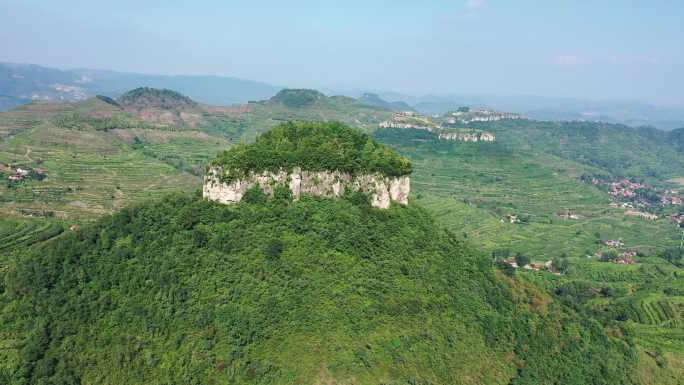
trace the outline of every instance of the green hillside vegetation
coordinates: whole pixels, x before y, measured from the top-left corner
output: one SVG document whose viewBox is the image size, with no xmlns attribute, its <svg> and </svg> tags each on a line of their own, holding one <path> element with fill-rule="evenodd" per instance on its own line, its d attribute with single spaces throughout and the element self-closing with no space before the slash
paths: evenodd
<svg viewBox="0 0 684 385">
<path fill-rule="evenodd" d="M 496 273 L 488 257 L 480 254 L 435 223 L 426 210 L 414 205 L 382 211 L 351 200 L 267 200 L 256 193 L 237 206 L 226 206 L 184 196 L 170 196 L 156 203 L 138 205 L 18 254 L 7 270 L 0 298 L 2 304 L 0 377 L 5 384 L 89 383 L 166 384 L 170 383 L 281 384 L 291 383 L 424 384 L 604 384 L 631 383 L 640 352 L 614 326 L 608 335 L 599 323 L 577 313 L 524 282 Z"/>
<path fill-rule="evenodd" d="M 413 166 L 412 189 L 418 202 L 430 210 L 448 228 L 482 247 L 497 259 L 523 254 L 535 262 L 559 261 L 566 266 L 562 278 L 547 272 L 519 272 L 520 278 L 528 279 L 549 293 L 562 293 L 575 285 L 582 285 L 579 294 L 584 300 L 573 299 L 568 304 L 608 323 L 619 322 L 659 363 L 651 360 L 651 365 L 671 369 L 672 373 L 659 378 L 659 383 L 679 383 L 673 379 L 684 374 L 684 336 L 679 332 L 684 310 L 681 278 L 684 272 L 680 253 L 676 252 L 681 240 L 681 232 L 667 217 L 652 221 L 625 215 L 625 210 L 608 207 L 611 200 L 606 191 L 581 181 L 580 177 L 586 173 L 598 173 L 611 175 L 609 169 L 596 166 L 594 162 L 576 156 L 577 147 L 570 147 L 563 157 L 544 152 L 545 147 L 531 147 L 517 130 L 508 132 L 501 129 L 496 132 L 498 142 L 485 144 L 439 141 L 436 134 L 421 130 L 405 130 L 390 129 L 376 131 L 375 138 L 411 158 Z M 619 251 L 636 250 L 638 254 L 634 265 L 620 265 L 602 261 L 593 255 L 604 247 L 603 241 L 620 238 L 625 244 Z M 657 183 L 668 185 L 663 179 L 673 174 L 663 173 L 660 178 L 641 175 Z M 511 224 L 508 216 L 516 216 L 520 222 Z M 649 155 L 652 163 L 658 165 L 656 155 Z M 575 215 L 575 219 L 561 217 L 568 213 Z M 493 126 L 481 125 L 490 132 Z M 506 140 L 514 137 L 516 141 L 512 144 Z"/>
<path fill-rule="evenodd" d="M 617 176 L 633 176 L 647 178 L 651 180 L 661 180 L 684 175 L 684 156 L 678 147 L 673 145 L 672 138 L 677 134 L 648 127 L 633 128 L 623 125 L 592 122 L 555 122 L 520 120 L 505 120 L 492 123 L 471 123 L 472 128 L 481 128 L 493 133 L 510 148 L 534 152 L 542 152 L 596 167 L 604 169 Z"/>
<path fill-rule="evenodd" d="M 243 136 L 249 140 L 254 140 L 257 134 L 267 131 L 274 126 L 286 121 L 339 121 L 366 131 L 371 132 L 377 128 L 378 123 L 390 119 L 392 115 L 392 111 L 382 108 L 366 105 L 355 99 L 343 96 L 332 96 L 328 97 L 316 91 L 308 90 L 284 90 L 269 100 L 250 103 L 248 107 L 248 112 L 239 114 L 239 119 L 246 128 Z"/>
<path fill-rule="evenodd" d="M 667 218 L 651 221 L 625 215 L 625 209 L 610 208 L 611 199 L 607 193 L 594 186 L 581 182 L 580 177 L 586 173 L 610 173 L 605 169 L 542 152 L 547 147 L 535 148 L 521 144 L 522 136 L 513 144 L 507 142 L 506 136 L 519 135 L 513 132 L 498 131 L 496 143 L 465 143 L 438 140 L 437 135 L 423 130 L 385 129 L 376 131 L 374 138 L 396 149 L 411 159 L 414 170 L 412 185 L 420 201 L 448 225 L 463 232 L 489 250 L 502 249 L 525 253 L 539 259 L 549 260 L 562 254 L 573 255 L 593 254 L 601 240 L 623 239 L 629 247 L 639 247 L 652 254 L 670 247 L 678 246 L 681 234 Z M 523 223 L 512 225 L 506 217 L 512 215 L 519 217 Z M 560 215 L 569 212 L 577 215 L 578 219 L 565 219 Z"/>
<path fill-rule="evenodd" d="M 257 138 L 253 144 L 240 144 L 221 154 L 212 164 L 223 168 L 227 173 L 226 178 L 238 178 L 246 173 L 268 171 L 291 170 L 297 167 L 306 170 L 314 171 L 333 170 L 354 174 L 369 173 L 381 173 L 390 177 L 411 174 L 411 164 L 408 159 L 400 156 L 383 145 L 378 143 L 366 134 L 340 123 L 325 123 L 299 122 L 297 123 L 284 123 Z"/>
</svg>

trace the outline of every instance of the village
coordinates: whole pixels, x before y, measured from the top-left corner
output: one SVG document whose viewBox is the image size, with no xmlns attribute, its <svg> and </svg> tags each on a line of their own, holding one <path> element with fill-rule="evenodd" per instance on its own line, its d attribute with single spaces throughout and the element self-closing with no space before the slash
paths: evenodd
<svg viewBox="0 0 684 385">
<path fill-rule="evenodd" d="M 14 166 L 0 163 L 0 178 L 5 179 L 5 175 L 9 186 L 25 181 L 30 180 L 36 180 L 41 181 L 47 177 L 45 170 L 40 169 L 36 169 L 26 166 Z"/>
<path fill-rule="evenodd" d="M 608 193 L 615 200 L 608 206 L 615 209 L 625 209 L 624 215 L 628 216 L 637 217 L 648 220 L 657 220 L 662 212 L 670 207 L 682 206 L 683 202 L 678 190 L 659 190 L 654 187 L 642 182 L 635 181 L 628 178 L 614 179 L 607 176 L 597 175 L 590 175 L 584 174 L 580 179 L 585 182 L 591 184 Z M 679 211 L 675 214 L 671 214 L 667 217 L 679 226 L 684 222 L 684 217 Z"/>
<path fill-rule="evenodd" d="M 603 262 L 610 262 L 625 265 L 630 265 L 635 263 L 634 259 L 637 255 L 637 252 L 633 250 L 623 250 L 625 245 L 622 239 L 611 239 L 602 242 L 602 248 L 596 252 L 593 256 Z"/>
<path fill-rule="evenodd" d="M 556 267 L 554 265 L 553 261 L 549 260 L 542 263 L 527 261 L 521 261 L 521 257 L 518 256 L 514 257 L 510 257 L 500 260 L 500 263 L 513 269 L 523 269 L 531 271 L 545 271 L 551 273 L 555 275 L 562 275 L 562 272 Z"/>
</svg>

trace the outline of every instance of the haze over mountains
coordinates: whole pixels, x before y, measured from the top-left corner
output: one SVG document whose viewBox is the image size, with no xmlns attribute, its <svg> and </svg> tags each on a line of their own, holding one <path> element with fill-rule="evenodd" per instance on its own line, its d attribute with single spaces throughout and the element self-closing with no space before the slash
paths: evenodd
<svg viewBox="0 0 684 385">
<path fill-rule="evenodd" d="M 201 75 L 181 75 L 175 76 L 146 74 L 87 69 L 63 70 L 27 64 L 0 63 L 0 112 L 36 100 L 79 101 L 99 94 L 116 97 L 131 89 L 143 86 L 176 90 L 201 103 L 223 106 L 245 103 L 249 101 L 267 99 L 286 87 L 261 82 L 230 77 Z M 684 108 L 657 106 L 636 101 L 594 101 L 571 98 L 554 98 L 528 95 L 512 96 L 477 94 L 459 94 L 455 88 L 455 94 L 414 96 L 390 91 L 379 91 L 371 92 L 338 88 L 323 89 L 328 94 L 348 96 L 358 98 L 361 103 L 394 111 L 412 109 L 427 114 L 442 114 L 463 105 L 483 107 L 520 113 L 532 119 L 547 120 L 571 120 L 598 121 L 636 126 L 646 125 L 664 129 L 672 129 L 684 126 Z"/>
</svg>

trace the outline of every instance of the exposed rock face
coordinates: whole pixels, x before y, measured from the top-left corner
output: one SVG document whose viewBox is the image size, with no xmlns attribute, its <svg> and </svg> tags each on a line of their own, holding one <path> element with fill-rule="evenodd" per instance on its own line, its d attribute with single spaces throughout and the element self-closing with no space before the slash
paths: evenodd
<svg viewBox="0 0 684 385">
<path fill-rule="evenodd" d="M 220 177 L 224 172 L 220 167 L 211 167 L 207 173 L 203 188 L 203 196 L 207 199 L 226 204 L 232 204 L 240 202 L 246 192 L 253 187 L 259 186 L 265 194 L 272 196 L 277 186 L 287 186 L 292 193 L 294 199 L 298 200 L 302 194 L 309 194 L 322 197 L 341 197 L 347 189 L 364 192 L 370 195 L 372 206 L 385 209 L 389 208 L 392 201 L 407 206 L 410 189 L 410 180 L 409 176 L 389 177 L 378 174 L 353 175 L 336 171 L 310 171 L 295 169 L 290 172 L 286 171 L 272 172 L 268 171 L 256 174 L 251 174 L 247 177 L 234 180 L 228 183 L 222 182 Z"/>
<path fill-rule="evenodd" d="M 448 132 L 444 132 L 439 134 L 439 139 L 444 140 L 460 141 L 469 142 L 481 142 L 479 141 L 488 142 L 494 142 L 496 139 L 495 135 L 487 132 L 468 133 Z"/>
</svg>

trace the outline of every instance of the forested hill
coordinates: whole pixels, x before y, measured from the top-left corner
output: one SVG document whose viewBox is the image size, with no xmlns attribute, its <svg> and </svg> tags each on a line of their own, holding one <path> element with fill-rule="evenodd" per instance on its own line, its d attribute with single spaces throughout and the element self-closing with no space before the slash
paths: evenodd
<svg viewBox="0 0 684 385">
<path fill-rule="evenodd" d="M 635 128 L 619 124 L 574 121 L 556 122 L 525 120 L 505 120 L 496 122 L 470 124 L 471 128 L 480 128 L 496 134 L 497 140 L 512 150 L 545 153 L 597 167 L 620 176 L 662 178 L 684 175 L 684 129 L 665 131 L 650 127 L 639 127 Z"/>
<path fill-rule="evenodd" d="M 632 382 L 633 369 L 639 364 L 637 351 L 616 331 L 608 335 L 596 321 L 576 313 L 534 287 L 496 272 L 488 257 L 482 255 L 443 229 L 420 207 L 395 207 L 387 211 L 371 209 L 363 199 L 326 200 L 304 199 L 296 203 L 278 199 L 267 200 L 256 192 L 236 206 L 220 205 L 185 196 L 168 196 L 160 201 L 130 207 L 90 225 L 18 253 L 2 274 L 0 341 L 0 381 L 4 384 L 164 384 L 193 383 L 292 384 L 346 383 L 367 384 L 444 384 L 473 383 L 496 384 L 611 384 Z"/>
</svg>

